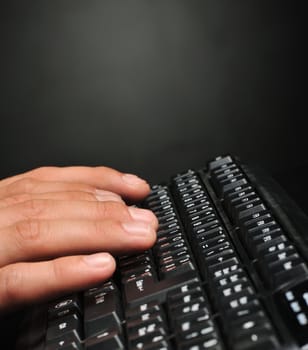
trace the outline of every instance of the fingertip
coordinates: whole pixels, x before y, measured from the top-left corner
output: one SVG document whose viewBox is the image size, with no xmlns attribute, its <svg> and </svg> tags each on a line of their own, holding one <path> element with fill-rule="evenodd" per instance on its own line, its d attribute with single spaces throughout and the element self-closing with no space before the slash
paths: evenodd
<svg viewBox="0 0 308 350">
<path fill-rule="evenodd" d="M 121 195 L 130 205 L 144 199 L 150 192 L 150 185 L 143 179 L 137 176 L 132 174 L 122 173 L 118 179 L 119 180 L 115 186 L 112 190 Z"/>
<path fill-rule="evenodd" d="M 138 186 L 142 185 L 147 184 L 145 180 L 141 178 L 136 175 L 128 173 L 126 173 L 122 175 L 122 178 L 125 183 L 132 186 Z"/>
<path fill-rule="evenodd" d="M 150 187 L 146 180 L 143 179 L 136 175 L 128 173 L 126 173 L 122 175 L 122 179 L 126 185 L 127 185 L 134 188 L 145 191 L 150 191 Z"/>
<path fill-rule="evenodd" d="M 83 263 L 83 267 L 80 268 L 83 269 L 83 273 L 87 273 L 87 279 L 89 279 L 88 283 L 93 284 L 106 280 L 112 277 L 116 269 L 116 264 L 115 260 L 111 254 L 103 252 L 105 253 L 96 253 L 82 256 Z"/>
<path fill-rule="evenodd" d="M 145 197 L 150 193 L 150 185 L 143 179 L 136 175 L 128 173 L 123 173 L 117 170 L 110 168 L 100 167 L 95 170 L 97 170 L 97 174 L 95 178 L 100 182 L 96 188 L 110 191 L 116 193 L 127 200 L 134 202 L 141 200 Z M 100 174 L 100 177 L 97 175 Z"/>
<path fill-rule="evenodd" d="M 156 241 L 157 237 L 156 231 L 150 223 L 134 221 L 132 222 L 126 222 L 122 223 L 122 227 L 127 234 L 130 238 L 127 248 L 129 252 L 130 248 L 132 251 L 135 250 L 137 251 L 150 249 Z"/>
<path fill-rule="evenodd" d="M 133 206 L 129 206 L 128 209 L 129 213 L 131 216 L 133 220 L 148 222 L 149 223 L 156 229 L 158 228 L 158 220 L 152 211 L 147 209 L 138 208 Z"/>
<path fill-rule="evenodd" d="M 114 271 L 116 266 L 114 258 L 108 253 L 97 253 L 89 255 L 83 256 L 83 259 L 87 265 L 91 268 L 97 268 L 111 271 L 113 272 Z"/>
</svg>

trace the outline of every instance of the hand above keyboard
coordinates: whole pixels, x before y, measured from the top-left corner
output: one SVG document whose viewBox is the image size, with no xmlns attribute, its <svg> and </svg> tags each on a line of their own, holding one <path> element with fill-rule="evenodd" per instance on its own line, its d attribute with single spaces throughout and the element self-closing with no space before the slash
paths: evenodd
<svg viewBox="0 0 308 350">
<path fill-rule="evenodd" d="M 137 252 L 151 247 L 156 239 L 157 220 L 151 211 L 127 206 L 122 198 L 134 201 L 143 199 L 150 191 L 149 185 L 143 180 L 133 174 L 124 174 L 107 167 L 70 167 L 64 168 L 44 167 L 0 181 L 0 245 L 1 249 L 0 260 L 0 314 L 29 303 L 37 302 L 66 293 L 90 287 L 111 277 L 115 270 L 115 261 L 112 255 Z"/>
<path fill-rule="evenodd" d="M 254 172 L 231 156 L 223 156 L 215 159 L 199 170 L 188 170 L 172 177 L 169 181 L 151 187 L 151 191 L 137 206 L 155 213 L 154 219 L 148 212 L 144 212 L 153 231 L 158 220 L 157 239 L 152 248 L 136 253 L 117 256 L 117 270 L 110 280 L 76 293 L 72 293 L 31 309 L 23 314 L 23 320 L 17 343 L 17 350 L 98 350 L 102 349 L 115 350 L 133 349 L 156 350 L 271 350 L 308 349 L 308 241 L 307 237 L 308 219 L 270 178 Z M 141 241 L 150 247 L 153 238 Z M 122 247 L 127 244 L 124 237 Z"/>
</svg>

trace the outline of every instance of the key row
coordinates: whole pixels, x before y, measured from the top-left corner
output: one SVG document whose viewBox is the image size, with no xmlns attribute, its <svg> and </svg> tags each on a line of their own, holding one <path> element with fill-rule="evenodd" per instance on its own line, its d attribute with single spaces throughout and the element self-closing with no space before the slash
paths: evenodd
<svg viewBox="0 0 308 350">
<path fill-rule="evenodd" d="M 179 219 L 173 204 L 171 196 L 168 189 L 162 186 L 156 186 L 150 195 L 146 200 L 146 206 L 154 212 L 159 222 L 159 227 L 157 233 L 157 241 L 152 249 L 158 271 L 159 277 L 161 279 L 169 278 L 175 275 L 188 271 L 194 272 L 195 268 L 192 260 L 188 243 Z"/>
<path fill-rule="evenodd" d="M 263 279 L 266 281 L 267 287 L 273 290 L 280 288 L 286 283 L 292 283 L 292 281 L 304 279 L 308 277 L 308 267 L 282 228 L 278 223 L 273 214 L 269 211 L 265 202 L 251 183 L 240 167 L 228 156 L 217 160 L 209 164 L 211 180 L 217 194 L 222 200 L 230 219 L 237 228 L 238 235 L 251 258 L 257 260 L 257 266 Z"/>
<path fill-rule="evenodd" d="M 245 343 L 250 342 L 262 348 L 274 349 L 279 346 L 275 333 L 263 307 L 258 299 L 257 294 L 238 257 L 230 238 L 207 193 L 198 175 L 192 171 L 176 176 L 173 186 L 175 193 L 179 201 L 181 210 L 185 219 L 185 225 L 194 251 L 198 259 L 200 269 L 221 319 L 221 323 L 230 348 L 235 349 L 243 347 Z M 195 185 L 192 191 L 191 184 Z"/>
</svg>

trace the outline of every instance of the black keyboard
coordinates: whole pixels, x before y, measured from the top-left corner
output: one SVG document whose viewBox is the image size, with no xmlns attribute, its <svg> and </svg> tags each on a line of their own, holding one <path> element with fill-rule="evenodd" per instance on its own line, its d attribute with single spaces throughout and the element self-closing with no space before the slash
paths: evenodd
<svg viewBox="0 0 308 350">
<path fill-rule="evenodd" d="M 132 256 L 119 256 L 117 272 L 112 279 L 82 293 L 69 295 L 45 305 L 34 308 L 26 316 L 21 328 L 23 332 L 19 337 L 17 349 L 48 350 L 63 349 L 67 350 L 136 349 L 156 350 L 179 349 L 183 350 L 260 349 L 308 349 L 308 219 L 272 180 L 261 173 L 252 172 L 235 158 L 224 156 L 209 162 L 206 168 L 197 171 L 189 170 L 175 176 L 167 183 L 153 186 L 151 194 L 139 205 L 153 210 L 160 222 L 156 245 L 151 250 Z"/>
</svg>

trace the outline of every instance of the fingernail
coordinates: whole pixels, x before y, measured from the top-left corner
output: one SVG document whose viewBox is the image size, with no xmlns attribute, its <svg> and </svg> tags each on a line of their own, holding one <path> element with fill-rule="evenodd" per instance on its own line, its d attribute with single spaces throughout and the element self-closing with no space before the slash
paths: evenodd
<svg viewBox="0 0 308 350">
<path fill-rule="evenodd" d="M 91 267 L 98 267 L 102 268 L 103 267 L 107 267 L 111 264 L 113 259 L 112 258 L 109 254 L 103 253 L 95 253 L 97 254 L 88 255 L 83 257 L 85 262 Z"/>
<path fill-rule="evenodd" d="M 103 190 L 96 189 L 94 194 L 97 200 L 100 201 L 115 201 L 122 202 L 122 201 L 121 197 L 116 194 L 113 194 L 109 192 L 107 192 Z"/>
<path fill-rule="evenodd" d="M 122 177 L 124 181 L 125 182 L 130 185 L 136 186 L 134 185 L 140 185 L 146 183 L 146 181 L 133 174 L 124 174 Z"/>
<path fill-rule="evenodd" d="M 137 208 L 132 206 L 127 208 L 131 216 L 134 220 L 148 222 L 148 223 L 152 223 L 155 219 L 154 215 L 153 214 L 150 210 Z"/>
<path fill-rule="evenodd" d="M 144 222 L 125 222 L 127 223 L 123 223 L 122 225 L 125 231 L 131 234 L 143 236 L 147 236 L 152 234 L 153 232 L 153 230 L 150 225 Z"/>
</svg>

